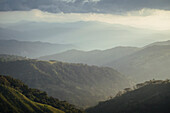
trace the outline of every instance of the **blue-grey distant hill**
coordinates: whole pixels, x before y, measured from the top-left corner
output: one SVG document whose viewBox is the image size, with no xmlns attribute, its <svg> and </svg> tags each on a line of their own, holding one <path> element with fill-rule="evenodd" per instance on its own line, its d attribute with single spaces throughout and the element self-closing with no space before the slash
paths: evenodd
<svg viewBox="0 0 170 113">
<path fill-rule="evenodd" d="M 153 43 L 141 48 L 129 47 L 118 47 L 106 50 L 100 51 L 102 50 L 86 51 L 75 50 L 71 50 L 64 52 L 55 54 L 41 57 L 38 59 L 47 60 L 57 60 L 66 62 L 77 63 L 83 63 L 91 65 L 106 66 L 108 66 L 116 69 L 120 72 L 132 79 L 139 82 L 148 80 L 153 79 L 165 79 L 170 78 L 170 74 L 169 76 L 170 70 L 169 68 L 170 64 L 170 41 L 166 41 L 162 42 L 157 42 Z"/>
<path fill-rule="evenodd" d="M 104 49 L 112 48 L 118 46 L 131 46 L 140 47 L 153 42 L 156 40 L 161 40 L 164 36 L 164 40 L 169 39 L 170 35 L 169 31 L 158 31 L 145 29 L 135 28 L 123 25 L 111 24 L 104 23 L 100 22 L 96 22 L 92 21 L 88 22 L 83 21 L 66 23 L 56 23 L 40 22 L 20 21 L 22 22 L 7 24 L 0 24 L 0 39 L 5 40 L 13 39 L 23 41 L 40 41 L 53 43 L 62 44 L 72 44 L 83 50 Z"/>
<path fill-rule="evenodd" d="M 61 44 L 55 44 L 40 42 L 36 41 L 38 42 L 21 41 L 13 40 L 0 40 L 0 54 L 4 54 L 15 55 L 34 58 L 37 57 L 44 55 L 46 55 L 53 54 L 57 52 L 61 52 L 67 50 L 71 48 L 75 48 L 74 47 L 73 45 Z"/>
<path fill-rule="evenodd" d="M 165 79 L 170 78 L 170 74 L 169 76 L 170 70 L 169 68 L 170 64 L 170 41 L 167 41 L 163 42 L 157 42 L 144 47 L 145 48 L 141 48 L 140 50 L 129 55 L 116 60 L 104 65 L 115 68 L 126 75 L 127 75 L 132 78 L 137 80 L 138 81 L 143 81 L 151 79 Z"/>
<path fill-rule="evenodd" d="M 140 49 L 136 47 L 116 47 L 114 48 L 113 48 L 105 50 L 99 50 L 87 51 L 83 51 L 74 49 L 52 55 L 44 56 L 43 56 L 38 59 L 45 60 L 56 60 L 65 62 L 76 63 L 82 63 L 91 65 L 95 65 L 102 66 L 107 63 L 110 63 L 108 62 L 113 61 L 125 56 L 129 55 L 134 52 L 135 52 Z"/>
</svg>

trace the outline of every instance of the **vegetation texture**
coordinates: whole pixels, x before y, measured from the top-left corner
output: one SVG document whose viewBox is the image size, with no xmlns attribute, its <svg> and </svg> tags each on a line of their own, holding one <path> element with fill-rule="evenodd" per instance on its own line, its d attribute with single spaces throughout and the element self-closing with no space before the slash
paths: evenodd
<svg viewBox="0 0 170 113">
<path fill-rule="evenodd" d="M 7 61 L 11 61 L 22 60 L 26 60 L 28 58 L 25 57 L 13 55 L 1 54 L 0 55 L 0 61 L 4 62 Z"/>
<path fill-rule="evenodd" d="M 125 77 L 115 70 L 110 68 L 104 67 L 91 66 L 80 64 L 71 64 L 53 61 L 49 61 L 27 60 L 18 60 L 16 61 L 6 61 L 0 62 L 0 74 L 7 75 L 9 75 L 13 77 L 21 80 L 30 87 L 39 89 L 45 91 L 51 96 L 64 100 L 68 101 L 68 102 L 80 107 L 88 107 L 96 104 L 100 101 L 107 100 L 110 95 L 114 95 L 120 90 L 131 85 L 130 83 Z"/>
<path fill-rule="evenodd" d="M 119 91 L 118 95 L 114 98 L 104 102 L 100 102 L 97 106 L 87 109 L 87 112 L 90 113 L 170 113 L 170 108 L 169 110 L 170 104 L 170 81 L 168 80 L 164 81 L 158 80 L 151 80 L 153 81 L 148 81 L 144 83 L 138 84 L 134 87 L 134 89 L 127 88 L 124 90 L 125 92 L 121 94 Z"/>
<path fill-rule="evenodd" d="M 5 113 L 46 113 L 83 113 L 83 111 L 76 109 L 73 105 L 66 103 L 68 102 L 59 101 L 59 100 L 52 97 L 48 97 L 46 93 L 46 92 L 35 89 L 28 88 L 28 86 L 24 84 L 19 80 L 13 79 L 12 77 L 6 76 L 0 76 L 0 112 Z"/>
</svg>

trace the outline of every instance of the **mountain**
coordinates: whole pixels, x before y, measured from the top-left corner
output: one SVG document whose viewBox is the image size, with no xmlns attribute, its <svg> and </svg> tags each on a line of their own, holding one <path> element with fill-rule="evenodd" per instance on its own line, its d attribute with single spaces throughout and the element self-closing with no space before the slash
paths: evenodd
<svg viewBox="0 0 170 113">
<path fill-rule="evenodd" d="M 170 45 L 162 44 L 159 43 L 158 45 L 150 45 L 145 47 L 140 50 L 129 55 L 121 58 L 115 61 L 106 64 L 107 66 L 112 67 L 116 69 L 126 75 L 135 80 L 139 82 L 145 81 L 151 79 L 165 79 L 170 78 L 170 74 L 169 76 L 170 70 L 169 71 L 170 61 Z"/>
<path fill-rule="evenodd" d="M 159 31 L 144 29 L 136 28 L 124 25 L 114 24 L 110 24 L 102 22 L 90 21 L 67 22 L 63 23 L 51 22 L 41 22 L 23 21 L 19 21 L 21 22 L 13 23 L 8 23 L 0 24 L 0 39 L 3 40 L 8 40 L 12 39 L 26 41 L 40 41 L 52 43 L 67 44 L 71 44 L 75 45 L 78 49 L 86 50 L 103 49 L 112 48 L 118 46 L 131 46 L 140 47 L 147 44 L 151 43 L 155 41 L 155 39 L 160 40 L 164 37 L 163 40 L 169 39 L 170 34 L 169 31 Z"/>
<path fill-rule="evenodd" d="M 8 54 L 13 55 L 24 56 L 33 58 L 45 55 L 53 54 L 57 52 L 61 52 L 67 50 L 71 48 L 75 48 L 74 47 L 73 45 L 59 44 L 55 44 L 40 42 L 33 42 L 25 41 L 9 40 L 0 40 L 0 54 Z"/>
<path fill-rule="evenodd" d="M 127 77 L 137 82 L 143 82 L 147 80 L 154 79 L 165 79 L 170 78 L 169 74 L 170 72 L 169 68 L 170 64 L 170 41 L 164 41 L 160 42 L 156 42 L 140 48 L 130 47 L 118 47 L 106 50 L 81 51 L 79 50 L 69 50 L 65 52 L 55 54 L 41 57 L 38 59 L 45 60 L 56 60 L 65 62 L 78 63 L 83 63 L 91 65 L 105 66 L 113 68 L 124 74 Z"/>
<path fill-rule="evenodd" d="M 166 40 L 168 41 L 161 41 L 152 43 L 144 47 L 145 48 L 150 46 L 159 45 L 170 45 L 170 40 Z"/>
<path fill-rule="evenodd" d="M 6 61 L 0 61 L 0 74 L 7 75 L 9 75 L 13 77 L 21 80 L 30 87 L 39 89 L 45 91 L 51 96 L 64 100 L 68 101 L 68 102 L 80 107 L 88 107 L 97 104 L 98 101 L 104 100 L 109 97 L 108 96 L 116 94 L 121 89 L 131 85 L 131 82 L 125 78 L 125 77 L 115 70 L 111 68 L 105 67 L 90 66 L 81 64 L 71 64 L 53 61 L 44 61 L 34 60 L 28 59 L 28 60 Z"/>
<path fill-rule="evenodd" d="M 31 113 L 72 113 L 82 113 L 84 112 L 77 109 L 72 105 L 67 103 L 68 102 L 59 101 L 59 100 L 52 97 L 48 97 L 46 93 L 46 92 L 35 89 L 27 88 L 29 87 L 21 82 L 21 81 L 8 76 L 4 76 L 0 75 L 0 109 L 1 107 L 0 112 L 5 113 L 26 113 L 24 112 Z"/>
<path fill-rule="evenodd" d="M 13 61 L 20 60 L 24 60 L 28 59 L 28 58 L 20 56 L 13 55 L 1 54 L 0 55 L 0 61 Z"/>
<path fill-rule="evenodd" d="M 124 93 L 104 102 L 100 102 L 97 106 L 87 109 L 87 113 L 169 113 L 170 111 L 169 107 L 170 103 L 170 80 L 163 81 L 159 80 L 151 80 L 153 81 L 148 81 L 144 83 L 138 84 L 136 85 L 136 89 L 132 90 L 131 90 L 127 88 L 126 90 L 130 90 Z"/>
<path fill-rule="evenodd" d="M 104 50 L 99 50 L 87 51 L 73 50 L 69 50 L 65 52 L 59 53 L 52 55 L 44 56 L 39 58 L 39 59 L 44 60 L 55 60 L 67 62 L 74 63 L 83 63 L 91 65 L 96 65 L 101 66 L 110 62 L 118 59 L 125 56 L 132 54 L 132 53 L 137 51 L 138 49 L 139 51 L 139 48 L 133 47 L 115 47 L 115 48 Z"/>
</svg>

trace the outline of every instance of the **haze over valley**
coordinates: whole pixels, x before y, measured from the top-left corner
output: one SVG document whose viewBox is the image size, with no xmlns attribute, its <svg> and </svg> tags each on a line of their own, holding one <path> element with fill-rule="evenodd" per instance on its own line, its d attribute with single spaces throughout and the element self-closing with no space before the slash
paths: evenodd
<svg viewBox="0 0 170 113">
<path fill-rule="evenodd" d="M 61 113 L 169 113 L 170 97 L 170 19 L 170 2 L 166 0 L 76 0 L 0 0 L 0 112 L 5 113 Z"/>
</svg>

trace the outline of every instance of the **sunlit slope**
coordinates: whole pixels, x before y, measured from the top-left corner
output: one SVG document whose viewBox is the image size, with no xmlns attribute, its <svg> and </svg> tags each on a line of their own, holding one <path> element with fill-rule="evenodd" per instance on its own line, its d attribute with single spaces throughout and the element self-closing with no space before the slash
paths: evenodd
<svg viewBox="0 0 170 113">
<path fill-rule="evenodd" d="M 48 96 L 46 92 L 35 89 L 30 88 L 19 80 L 13 78 L 9 76 L 1 76 L 0 74 L 0 84 L 2 88 L 1 88 L 0 92 L 2 99 L 1 107 L 5 105 L 7 107 L 4 107 L 3 111 L 4 111 L 8 110 L 6 108 L 10 107 L 10 110 L 14 112 L 16 110 L 13 108 L 18 107 L 18 109 L 26 110 L 24 108 L 24 107 L 28 107 L 28 108 L 32 107 L 31 110 L 33 111 L 35 107 L 36 109 L 34 110 L 38 110 L 40 111 L 35 111 L 37 112 L 41 111 L 41 109 L 39 110 L 39 107 L 42 108 L 43 112 L 49 111 L 51 110 L 55 112 L 57 111 L 55 109 L 63 111 L 66 113 L 84 113 L 84 112 L 76 108 L 75 107 L 75 106 L 68 103 L 64 101 L 59 101 L 58 99 L 51 97 Z M 30 104 L 34 104 L 36 106 L 34 106 Z M 4 103 L 2 102 L 5 101 Z M 13 107 L 10 106 L 15 106 Z M 51 106 L 53 107 L 50 107 Z"/>
<path fill-rule="evenodd" d="M 0 112 L 5 113 L 27 113 L 25 112 L 30 113 L 36 113 L 34 112 L 39 113 L 64 113 L 64 112 L 48 105 L 42 104 L 35 102 L 32 101 L 16 90 L 10 87 L 6 86 L 5 86 L 1 84 L 0 87 L 0 101 L 1 99 L 0 104 L 1 102 L 0 107 Z"/>
<path fill-rule="evenodd" d="M 80 64 L 72 64 L 59 62 L 31 60 L 21 60 L 19 61 L 12 61 L 0 62 L 0 74 L 9 75 L 15 78 L 17 78 L 21 80 L 29 86 L 33 88 L 37 88 L 47 92 L 50 96 L 53 96 L 62 100 L 65 100 L 73 104 L 78 106 L 85 107 L 97 104 L 98 101 L 104 100 L 110 96 L 115 94 L 120 90 L 126 87 L 131 85 L 131 84 L 128 79 L 125 78 L 125 77 L 115 70 L 111 68 L 103 67 L 91 66 Z"/>
</svg>

